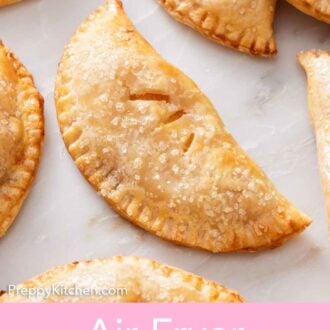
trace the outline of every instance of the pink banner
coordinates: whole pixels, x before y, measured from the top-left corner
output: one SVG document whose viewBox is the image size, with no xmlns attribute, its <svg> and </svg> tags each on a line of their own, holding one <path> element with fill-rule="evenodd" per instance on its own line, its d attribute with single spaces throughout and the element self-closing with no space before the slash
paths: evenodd
<svg viewBox="0 0 330 330">
<path fill-rule="evenodd" d="M 63 330 L 67 329 L 92 330 L 330 330 L 330 304 L 248 304 L 236 305 L 214 304 L 89 304 L 62 304 L 56 305 L 48 304 L 40 305 L 34 304 L 19 305 L 9 304 L 0 306 L 0 330 L 28 329 L 37 330 Z"/>
</svg>

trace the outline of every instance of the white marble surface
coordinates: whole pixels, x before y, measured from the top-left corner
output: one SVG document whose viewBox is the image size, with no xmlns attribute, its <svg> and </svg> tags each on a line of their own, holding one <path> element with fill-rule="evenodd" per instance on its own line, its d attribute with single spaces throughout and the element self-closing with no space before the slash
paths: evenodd
<svg viewBox="0 0 330 330">
<path fill-rule="evenodd" d="M 224 48 L 205 40 L 193 31 L 177 23 L 164 13 L 155 0 L 124 0 L 129 15 L 142 33 L 162 55 L 191 76 L 209 96 L 232 133 L 241 144 L 266 171 L 282 192 L 314 219 L 314 223 L 303 235 L 276 250 L 254 254 L 213 255 L 205 252 L 177 247 L 146 233 L 117 216 L 106 203 L 102 201 L 82 178 L 65 150 L 57 126 L 53 98 L 53 89 L 57 66 L 64 46 L 77 26 L 103 0 L 26 0 L 22 3 L 0 10 L 0 37 L 22 60 L 34 75 L 41 92 L 45 96 L 46 133 L 45 148 L 39 173 L 33 189 L 18 219 L 6 237 L 0 241 L 0 289 L 5 289 L 8 284 L 19 282 L 56 265 L 70 262 L 74 260 L 132 254 L 154 258 L 202 275 L 236 289 L 250 301 L 266 302 L 285 301 L 330 301 L 330 253 L 326 237 L 326 220 L 319 180 L 314 139 L 307 114 L 305 76 L 296 62 L 295 55 L 299 50 L 318 48 L 330 49 L 330 27 L 300 13 L 283 1 L 279 4 L 275 27 L 280 55 L 273 59 L 256 59 Z"/>
</svg>

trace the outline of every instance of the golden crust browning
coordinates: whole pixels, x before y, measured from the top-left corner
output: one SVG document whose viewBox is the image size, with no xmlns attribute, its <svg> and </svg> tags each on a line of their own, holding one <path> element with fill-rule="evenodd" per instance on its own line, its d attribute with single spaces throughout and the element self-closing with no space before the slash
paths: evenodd
<svg viewBox="0 0 330 330">
<path fill-rule="evenodd" d="M 0 303 L 35 302 L 49 302 L 53 303 L 72 302 L 152 302 L 214 302 L 237 303 L 243 302 L 243 298 L 236 292 L 228 289 L 212 281 L 207 280 L 199 276 L 151 260 L 134 257 L 114 257 L 110 259 L 103 259 L 84 262 L 77 262 L 64 266 L 57 267 L 18 286 L 18 290 L 25 288 L 50 288 L 55 285 L 66 289 L 73 288 L 87 289 L 106 293 L 106 289 L 116 290 L 118 294 L 108 295 L 99 295 L 95 293 L 89 296 L 74 296 L 52 295 L 48 297 L 42 296 L 28 298 L 11 292 L 0 295 Z"/>
<path fill-rule="evenodd" d="M 330 239 L 330 156 L 329 152 L 330 140 L 330 51 L 319 51 L 315 50 L 300 53 L 298 56 L 299 61 L 305 70 L 308 78 L 308 99 L 310 116 L 314 129 L 316 137 L 321 178 L 322 185 L 325 198 L 326 206 L 328 217 L 328 235 Z"/>
<path fill-rule="evenodd" d="M 23 0 L 0 0 L 0 7 L 1 7 L 12 4 L 22 1 Z"/>
<path fill-rule="evenodd" d="M 313 17 L 328 24 L 330 24 L 330 4 L 329 0 L 287 0 L 288 2 L 304 13 Z"/>
<path fill-rule="evenodd" d="M 204 249 L 214 252 L 224 252 L 244 250 L 253 251 L 277 246 L 300 232 L 310 224 L 310 219 L 295 208 L 278 192 L 263 172 L 238 145 L 227 131 L 213 106 L 192 80 L 163 59 L 143 38 L 136 30 L 125 14 L 119 1 L 109 0 L 105 5 L 97 9 L 80 27 L 65 50 L 59 69 L 56 87 L 56 102 L 58 119 L 64 141 L 73 159 L 82 173 L 104 199 L 119 213 L 127 219 L 148 231 L 177 244 Z"/>
<path fill-rule="evenodd" d="M 0 42 L 0 238 L 4 235 L 14 220 L 24 201 L 35 176 L 39 162 L 42 146 L 44 125 L 43 124 L 43 100 L 35 87 L 32 76 L 14 55 Z"/>
<path fill-rule="evenodd" d="M 217 0 L 160 0 L 161 5 L 176 19 L 182 23 L 187 25 L 196 30 L 208 38 L 225 46 L 233 48 L 252 55 L 265 56 L 271 56 L 277 53 L 275 40 L 273 34 L 273 23 L 275 11 L 276 0 L 239 0 L 235 1 Z"/>
</svg>

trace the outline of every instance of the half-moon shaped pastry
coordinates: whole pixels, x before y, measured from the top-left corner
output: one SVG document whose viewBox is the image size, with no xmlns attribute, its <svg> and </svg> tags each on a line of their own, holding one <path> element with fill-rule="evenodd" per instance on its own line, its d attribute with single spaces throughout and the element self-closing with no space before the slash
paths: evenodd
<svg viewBox="0 0 330 330">
<path fill-rule="evenodd" d="M 326 23 L 330 24 L 330 1 L 328 0 L 287 0 L 287 1 L 302 12 L 315 18 Z"/>
<path fill-rule="evenodd" d="M 308 100 L 311 120 L 315 131 L 318 153 L 318 157 L 321 175 L 321 180 L 325 197 L 326 206 L 329 220 L 329 239 L 330 237 L 330 152 L 329 154 L 330 146 L 330 51 L 309 51 L 298 54 L 299 61 L 306 71 L 308 79 Z"/>
<path fill-rule="evenodd" d="M 275 188 L 263 172 L 239 146 L 225 128 L 214 107 L 193 81 L 161 57 L 136 30 L 123 11 L 120 1 L 109 0 L 87 19 L 78 30 L 65 50 L 59 69 L 56 90 L 56 101 L 59 123 L 65 143 L 78 168 L 104 199 L 121 215 L 148 231 L 168 240 L 187 246 L 196 247 L 215 252 L 246 250 L 257 250 L 276 246 L 300 232 L 311 223 L 309 218 L 292 206 Z"/>
<path fill-rule="evenodd" d="M 23 0 L 0 0 L 0 7 L 15 3 L 22 1 Z"/>
<path fill-rule="evenodd" d="M 177 20 L 191 27 L 210 39 L 225 46 L 237 49 L 241 51 L 254 55 L 265 56 L 270 56 L 276 54 L 277 50 L 273 32 L 273 23 L 275 11 L 276 0 L 160 0 L 160 2 L 167 11 Z"/>
<path fill-rule="evenodd" d="M 43 101 L 34 84 L 32 76 L 13 54 L 0 42 L 0 237 L 4 235 L 14 220 L 20 209 L 23 202 L 27 195 L 36 173 L 42 148 L 43 134 Z"/>
<path fill-rule="evenodd" d="M 134 257 L 112 257 L 114 258 L 75 263 L 58 267 L 17 286 L 16 290 L 0 295 L 0 303 L 15 302 L 116 302 L 217 302 L 236 303 L 243 302 L 243 298 L 239 294 L 216 283 L 190 273 L 151 260 Z M 52 287 L 61 287 L 63 294 L 52 293 L 51 295 L 33 295 L 31 289 L 50 291 Z M 30 289 L 31 297 L 23 297 L 23 289 Z M 84 289 L 85 295 L 79 295 Z M 69 294 L 65 295 L 65 289 Z"/>
</svg>

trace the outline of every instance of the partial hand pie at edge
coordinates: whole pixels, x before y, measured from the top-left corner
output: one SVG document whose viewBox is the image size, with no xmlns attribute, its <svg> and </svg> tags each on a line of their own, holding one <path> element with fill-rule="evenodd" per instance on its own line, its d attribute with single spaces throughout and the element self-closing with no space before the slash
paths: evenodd
<svg viewBox="0 0 330 330">
<path fill-rule="evenodd" d="M 66 289 L 74 287 L 84 289 L 103 290 L 102 292 L 118 290 L 118 295 L 104 295 L 80 296 L 76 297 L 66 296 L 33 297 L 29 298 L 11 293 L 0 295 L 0 303 L 35 302 L 51 302 L 55 303 L 64 302 L 159 302 L 214 302 L 237 303 L 243 302 L 243 298 L 236 292 L 228 289 L 212 281 L 207 280 L 199 276 L 151 260 L 134 257 L 115 257 L 108 259 L 96 260 L 71 264 L 55 268 L 16 287 L 17 292 L 24 288 L 49 288 L 53 286 L 59 286 Z"/>
<path fill-rule="evenodd" d="M 253 251 L 277 246 L 298 233 L 310 224 L 310 219 L 295 208 L 278 192 L 263 172 L 237 144 L 227 131 L 209 100 L 189 78 L 162 58 L 143 38 L 136 30 L 123 11 L 120 1 L 109 0 L 85 21 L 75 34 L 66 49 L 59 68 L 56 90 L 56 100 L 58 119 L 65 143 L 78 168 L 104 199 L 119 213 L 137 225 L 163 238 L 185 246 L 196 247 L 215 252 L 246 250 Z"/>
<path fill-rule="evenodd" d="M 288 2 L 302 12 L 315 18 L 328 24 L 330 24 L 330 1 L 328 0 L 287 0 Z"/>
<path fill-rule="evenodd" d="M 23 0 L 0 0 L 0 7 L 1 7 L 12 4 L 22 1 Z"/>
<path fill-rule="evenodd" d="M 315 51 L 301 52 L 298 56 L 299 61 L 305 70 L 308 78 L 308 98 L 310 117 L 315 131 L 318 153 L 318 157 L 321 176 L 321 181 L 324 193 L 328 218 L 328 235 L 330 239 L 330 156 L 329 152 L 330 142 L 330 51 Z"/>
<path fill-rule="evenodd" d="M 275 12 L 276 0 L 240 0 L 236 1 L 214 0 L 159 0 L 161 4 L 174 18 L 196 30 L 208 38 L 223 45 L 252 55 L 265 56 L 271 56 L 277 53 L 273 30 L 273 23 Z"/>
<path fill-rule="evenodd" d="M 36 173 L 41 152 L 44 126 L 43 121 L 43 100 L 35 87 L 32 76 L 13 54 L 0 42 L 0 237 L 4 235 L 14 220 L 28 192 Z"/>
</svg>

